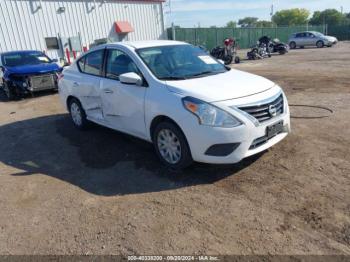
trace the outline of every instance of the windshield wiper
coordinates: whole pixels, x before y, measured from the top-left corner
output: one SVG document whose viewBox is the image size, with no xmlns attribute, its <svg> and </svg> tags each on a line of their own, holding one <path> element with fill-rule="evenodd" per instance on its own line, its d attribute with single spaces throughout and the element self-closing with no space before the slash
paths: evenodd
<svg viewBox="0 0 350 262">
<path fill-rule="evenodd" d="M 188 76 L 186 77 L 193 78 L 194 78 L 207 75 L 213 75 L 221 73 L 222 73 L 224 72 L 210 71 L 204 71 L 202 72 Z"/>
<path fill-rule="evenodd" d="M 169 76 L 167 77 L 162 77 L 158 79 L 160 80 L 184 80 L 187 78 L 183 77 Z"/>
</svg>

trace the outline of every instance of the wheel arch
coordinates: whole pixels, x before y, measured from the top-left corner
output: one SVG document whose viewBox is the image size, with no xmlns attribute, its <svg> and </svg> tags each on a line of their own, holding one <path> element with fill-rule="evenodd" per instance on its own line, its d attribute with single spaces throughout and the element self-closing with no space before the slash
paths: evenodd
<svg viewBox="0 0 350 262">
<path fill-rule="evenodd" d="M 184 132 L 177 122 L 171 118 L 165 115 L 157 115 L 159 116 L 155 116 L 152 120 L 149 129 L 149 134 L 152 141 L 153 141 L 153 133 L 157 125 L 161 123 L 162 122 L 170 122 L 176 125 L 181 131 L 185 137 L 186 139 L 187 144 L 187 138 Z"/>
<path fill-rule="evenodd" d="M 69 110 L 69 106 L 70 100 L 71 102 L 74 98 L 76 100 L 81 104 L 80 100 L 76 97 L 72 95 L 69 95 L 66 100 L 66 106 L 69 112 L 70 108 Z"/>
</svg>

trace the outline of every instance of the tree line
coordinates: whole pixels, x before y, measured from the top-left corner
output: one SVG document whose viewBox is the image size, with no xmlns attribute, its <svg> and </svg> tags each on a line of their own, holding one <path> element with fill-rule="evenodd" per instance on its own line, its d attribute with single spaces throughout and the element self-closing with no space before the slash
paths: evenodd
<svg viewBox="0 0 350 262">
<path fill-rule="evenodd" d="M 272 21 L 260 20 L 256 17 L 246 17 L 238 20 L 238 22 L 232 21 L 227 22 L 226 27 L 229 28 L 234 28 L 238 26 L 243 27 L 262 27 L 285 26 L 302 25 L 306 24 L 315 25 L 319 25 L 326 24 L 330 26 L 339 25 L 350 24 L 350 13 L 346 13 L 344 14 L 335 9 L 327 9 L 323 11 L 315 11 L 310 19 L 310 13 L 307 9 L 299 8 L 293 8 L 279 11 L 275 13 L 272 17 Z"/>
</svg>

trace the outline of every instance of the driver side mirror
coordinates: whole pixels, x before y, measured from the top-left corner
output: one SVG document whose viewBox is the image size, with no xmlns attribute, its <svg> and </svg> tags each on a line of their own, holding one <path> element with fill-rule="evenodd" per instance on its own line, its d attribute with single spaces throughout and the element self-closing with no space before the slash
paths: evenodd
<svg viewBox="0 0 350 262">
<path fill-rule="evenodd" d="M 128 72 L 130 73 L 126 73 L 119 75 L 119 79 L 121 83 L 125 84 L 132 85 L 142 86 L 143 82 L 142 78 L 137 74 L 134 72 Z"/>
</svg>

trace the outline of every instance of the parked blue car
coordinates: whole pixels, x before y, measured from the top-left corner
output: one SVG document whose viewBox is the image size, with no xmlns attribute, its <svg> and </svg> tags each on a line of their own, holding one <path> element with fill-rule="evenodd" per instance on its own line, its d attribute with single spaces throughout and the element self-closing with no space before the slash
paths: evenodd
<svg viewBox="0 0 350 262">
<path fill-rule="evenodd" d="M 42 52 L 33 50 L 31 51 L 14 51 L 2 53 L 0 55 L 0 86 L 2 86 L 8 99 L 10 100 L 30 94 L 32 94 L 37 91 L 48 90 L 57 90 L 57 83 L 59 75 L 62 71 L 62 68 L 57 64 L 57 60 L 52 60 Z"/>
</svg>

